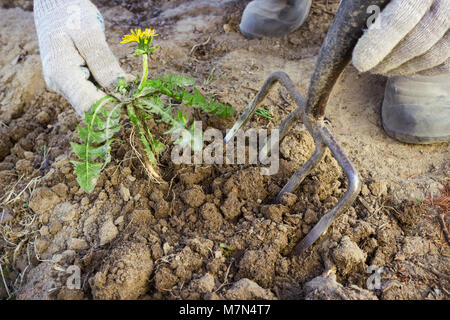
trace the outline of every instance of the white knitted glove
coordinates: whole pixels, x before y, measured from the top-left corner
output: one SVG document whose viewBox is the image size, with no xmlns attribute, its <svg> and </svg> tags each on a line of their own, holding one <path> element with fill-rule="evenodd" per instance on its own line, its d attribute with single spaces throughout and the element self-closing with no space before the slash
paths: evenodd
<svg viewBox="0 0 450 320">
<path fill-rule="evenodd" d="M 368 71 L 372 73 L 381 74 L 389 76 L 400 75 L 434 75 L 450 73 L 450 36 L 449 32 L 450 22 L 450 0 L 392 0 L 381 13 L 379 18 L 381 23 L 373 23 L 360 39 L 353 52 L 353 64 L 359 71 L 364 72 Z"/>
<path fill-rule="evenodd" d="M 104 88 L 114 85 L 118 77 L 125 77 L 125 74 L 107 44 L 104 32 L 104 25 L 103 18 L 97 8 L 89 0 L 34 0 L 34 8 L 35 22 L 39 40 L 40 51 L 45 79 L 48 86 L 65 97 L 72 105 L 79 115 L 84 116 L 84 112 L 89 110 L 92 105 L 105 94 L 95 86 L 92 82 L 88 81 L 91 72 L 96 81 Z"/>
</svg>

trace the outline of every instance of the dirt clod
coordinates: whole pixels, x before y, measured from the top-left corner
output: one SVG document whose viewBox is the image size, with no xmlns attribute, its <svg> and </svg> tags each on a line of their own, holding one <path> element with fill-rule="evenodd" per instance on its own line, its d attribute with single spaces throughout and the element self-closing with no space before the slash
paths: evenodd
<svg viewBox="0 0 450 320">
<path fill-rule="evenodd" d="M 44 212 L 49 210 L 53 208 L 56 204 L 60 202 L 60 198 L 54 192 L 47 188 L 43 187 L 44 188 L 40 188 L 35 191 L 34 196 L 31 200 L 29 204 L 29 206 L 35 213 L 39 214 L 43 214 Z"/>
<path fill-rule="evenodd" d="M 75 251 L 86 250 L 89 248 L 89 244 L 84 239 L 70 238 L 68 242 L 68 248 Z"/>
<path fill-rule="evenodd" d="M 114 224 L 112 220 L 108 219 L 101 227 L 99 232 L 100 240 L 100 245 L 103 246 L 109 243 L 113 240 L 115 239 L 119 232 L 117 228 Z"/>
<path fill-rule="evenodd" d="M 232 287 L 225 292 L 225 297 L 230 300 L 275 300 L 276 298 L 274 294 L 269 290 L 265 289 L 261 287 L 256 283 L 249 279 L 244 278 L 234 283 Z"/>
<path fill-rule="evenodd" d="M 229 221 L 233 221 L 241 214 L 241 210 L 242 204 L 239 200 L 237 195 L 236 192 L 231 191 L 228 195 L 222 206 L 220 208 L 225 218 Z"/>
<path fill-rule="evenodd" d="M 375 181 L 369 184 L 369 188 L 373 195 L 379 197 L 381 197 L 387 195 L 387 183 L 384 181 Z"/>
<path fill-rule="evenodd" d="M 378 300 L 377 296 L 373 293 L 367 290 L 358 287 L 353 285 L 346 287 L 336 281 L 336 275 L 333 273 L 326 277 L 317 277 L 310 281 L 305 284 L 305 291 L 306 295 L 305 299 L 310 300 Z"/>
<path fill-rule="evenodd" d="M 261 211 L 266 218 L 270 219 L 276 223 L 281 223 L 283 220 L 283 216 L 287 214 L 289 211 L 287 207 L 283 205 L 265 205 L 267 206 L 263 206 Z"/>
<path fill-rule="evenodd" d="M 181 195 L 181 197 L 185 203 L 194 208 L 200 207 L 204 202 L 205 200 L 205 195 L 201 189 L 200 187 L 194 187 L 194 188 L 184 191 Z"/>
<path fill-rule="evenodd" d="M 292 193 L 287 192 L 285 193 L 284 193 L 280 201 L 281 204 L 285 206 L 290 208 L 291 207 L 296 203 L 298 198 L 297 197 L 296 195 Z"/>
<path fill-rule="evenodd" d="M 275 263 L 278 256 L 274 250 L 266 250 L 248 250 L 244 255 L 239 263 L 239 271 L 237 275 L 238 278 L 248 278 L 254 281 L 263 287 L 269 287 L 272 283 L 273 279 L 272 275 L 275 267 Z"/>
<path fill-rule="evenodd" d="M 103 266 L 101 270 L 95 274 L 95 276 L 90 279 L 90 283 L 94 299 L 124 299 L 128 300 L 137 299 L 147 291 L 148 287 L 148 281 L 153 268 L 153 262 L 151 258 L 149 249 L 144 244 L 130 243 L 125 243 L 113 249 L 107 261 Z"/>
<path fill-rule="evenodd" d="M 340 272 L 344 275 L 346 275 L 355 270 L 364 270 L 365 262 L 367 255 L 364 251 L 361 250 L 355 242 L 351 241 L 349 237 L 345 235 L 341 240 L 338 246 L 333 251 L 332 257 L 335 262 Z"/>
</svg>

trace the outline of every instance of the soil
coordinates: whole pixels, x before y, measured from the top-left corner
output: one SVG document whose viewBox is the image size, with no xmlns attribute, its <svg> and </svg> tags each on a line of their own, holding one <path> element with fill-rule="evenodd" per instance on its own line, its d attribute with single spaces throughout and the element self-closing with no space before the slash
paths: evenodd
<svg viewBox="0 0 450 320">
<path fill-rule="evenodd" d="M 280 145 L 280 172 L 273 176 L 262 176 L 258 167 L 251 165 L 174 165 L 170 159 L 170 149 L 160 156 L 158 169 L 165 183 L 150 180 L 129 144 L 132 127 L 127 121 L 113 146 L 112 159 L 91 195 L 84 194 L 75 180 L 69 143 L 75 139 L 75 128 L 80 120 L 66 100 L 47 88 L 43 78 L 30 1 L 1 1 L 0 16 L 0 171 L 0 253 L 2 268 L 0 298 L 35 299 L 450 299 L 449 250 L 442 228 L 448 228 L 448 206 L 436 207 L 438 197 L 448 197 L 450 144 L 419 146 L 403 144 L 389 138 L 382 129 L 379 115 L 383 97 L 385 78 L 357 72 L 352 66 L 348 67 L 336 85 L 326 115 L 329 127 L 358 170 L 364 186 L 356 201 L 306 253 L 299 257 L 288 255 L 293 247 L 342 196 L 346 189 L 346 180 L 336 161 L 329 153 L 294 193 L 286 195 L 278 206 L 270 204 L 294 171 L 303 164 L 313 151 L 313 141 L 300 122 Z M 152 26 L 161 36 L 156 39 L 161 48 L 152 59 L 150 73 L 179 73 L 198 78 L 200 88 L 221 102 L 235 106 L 239 115 L 270 73 L 280 70 L 288 73 L 302 94 L 306 94 L 318 51 L 338 5 L 338 0 L 315 0 L 306 24 L 292 34 L 280 39 L 247 40 L 239 33 L 238 24 L 247 1 L 220 0 L 164 1 L 103 1 L 95 1 L 106 20 L 108 42 L 126 72 L 137 73 L 139 62 L 119 40 L 130 28 Z M 276 87 L 265 101 L 265 107 L 273 113 L 274 119 L 253 118 L 246 127 L 276 128 L 294 107 L 281 87 Z M 195 113 L 207 126 L 227 130 L 236 119 L 222 119 Z M 370 266 L 383 267 L 380 286 L 374 289 L 370 285 Z M 69 285 L 74 266 L 80 270 L 81 280 L 79 290 Z M 168 142 L 163 124 L 154 122 L 150 124 L 156 136 Z"/>
</svg>

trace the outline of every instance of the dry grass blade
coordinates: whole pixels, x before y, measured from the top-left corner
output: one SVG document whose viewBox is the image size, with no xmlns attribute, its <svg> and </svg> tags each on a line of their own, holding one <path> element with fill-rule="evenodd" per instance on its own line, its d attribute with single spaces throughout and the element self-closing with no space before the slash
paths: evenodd
<svg viewBox="0 0 450 320">
<path fill-rule="evenodd" d="M 36 216 L 26 205 L 43 177 L 31 177 L 25 181 L 25 176 L 20 176 L 17 180 L 8 187 L 8 191 L 0 198 L 0 206 L 8 208 L 12 211 L 12 219 L 0 224 L 0 232 L 4 245 L 0 248 L 1 260 L 2 267 L 8 265 L 14 266 L 25 249 L 29 264 L 20 274 L 21 283 L 30 265 L 29 245 L 33 240 L 37 231 L 37 221 Z M 2 268 L 1 269 L 3 283 L 10 298 L 14 295 L 18 287 L 16 286 L 18 277 L 14 283 L 10 283 L 9 287 Z"/>
<path fill-rule="evenodd" d="M 17 194 L 16 192 L 16 188 L 17 186 L 23 178 L 23 176 L 21 176 L 13 185 L 10 189 L 10 191 L 5 194 L 4 197 L 1 198 L 0 203 L 2 205 L 7 205 L 15 202 L 19 200 L 23 194 L 27 191 L 30 191 L 30 195 L 31 195 L 36 187 L 39 183 L 41 179 L 41 177 L 35 177 L 31 179 L 23 189 L 21 189 Z"/>
<path fill-rule="evenodd" d="M 133 126 L 129 138 L 131 148 L 142 165 L 147 174 L 148 177 L 154 182 L 158 184 L 160 184 L 164 182 L 160 175 L 158 174 L 152 165 L 148 160 L 147 158 L 140 155 L 144 152 L 139 152 L 134 141 L 135 141 L 135 130 Z"/>
</svg>

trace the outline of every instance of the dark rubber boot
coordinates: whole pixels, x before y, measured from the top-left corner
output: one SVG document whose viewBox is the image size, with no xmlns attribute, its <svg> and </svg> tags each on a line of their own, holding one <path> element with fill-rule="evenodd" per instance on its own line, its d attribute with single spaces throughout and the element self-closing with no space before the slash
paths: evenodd
<svg viewBox="0 0 450 320">
<path fill-rule="evenodd" d="M 240 32 L 246 37 L 251 39 L 255 38 L 270 37 L 281 37 L 291 33 L 299 28 L 303 24 L 307 17 L 310 10 L 312 0 L 254 0 L 248 4 L 243 13 L 240 25 Z"/>
<path fill-rule="evenodd" d="M 450 74 L 441 76 L 427 77 L 422 76 L 406 77 L 393 77 L 389 79 L 386 87 L 384 100 L 382 108 L 382 121 L 384 128 L 388 135 L 400 141 L 415 144 L 429 144 L 450 141 Z"/>
</svg>

